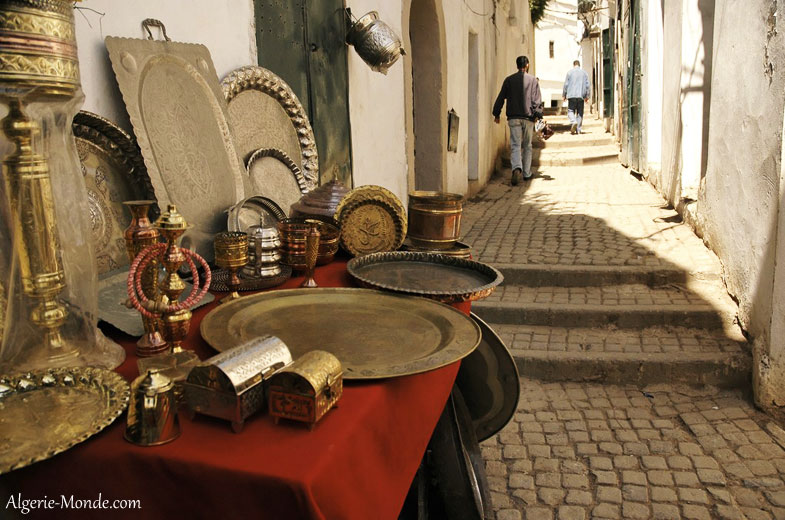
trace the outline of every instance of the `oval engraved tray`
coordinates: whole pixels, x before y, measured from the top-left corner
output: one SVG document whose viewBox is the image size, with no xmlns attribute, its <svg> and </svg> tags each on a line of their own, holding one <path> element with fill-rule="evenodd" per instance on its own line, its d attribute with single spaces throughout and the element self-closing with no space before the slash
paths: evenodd
<svg viewBox="0 0 785 520">
<path fill-rule="evenodd" d="M 468 316 L 453 308 L 428 299 L 407 297 L 373 290 L 352 288 L 315 288 L 271 291 L 243 297 L 217 307 L 202 320 L 200 330 L 205 341 L 218 351 L 223 351 L 262 335 L 275 335 L 285 342 L 295 359 L 312 350 L 324 350 L 336 356 L 344 366 L 344 379 L 371 379 L 415 374 L 444 366 L 463 358 L 475 349 L 482 336 L 479 326 Z"/>
<path fill-rule="evenodd" d="M 118 374 L 108 370 L 91 367 L 79 367 L 43 370 L 11 376 L 0 376 L 0 474 L 49 458 L 74 446 L 107 427 L 121 414 L 128 404 L 130 390 L 127 382 Z"/>
<path fill-rule="evenodd" d="M 479 262 L 439 254 L 400 251 L 370 254 L 350 260 L 347 265 L 347 272 L 363 286 L 408 294 L 423 296 L 447 303 L 478 300 L 491 294 L 503 280 L 503 275 L 497 270 L 489 265 Z"/>
</svg>

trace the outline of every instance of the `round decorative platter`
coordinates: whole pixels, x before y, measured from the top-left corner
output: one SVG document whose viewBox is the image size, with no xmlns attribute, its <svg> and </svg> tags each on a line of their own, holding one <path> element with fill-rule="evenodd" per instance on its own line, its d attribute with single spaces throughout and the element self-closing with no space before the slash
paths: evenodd
<svg viewBox="0 0 785 520">
<path fill-rule="evenodd" d="M 252 193 L 264 196 L 274 201 L 280 208 L 288 208 L 299 201 L 301 197 L 311 189 L 301 170 L 285 151 L 274 148 L 263 148 L 255 151 L 248 156 L 246 167 Z"/>
<path fill-rule="evenodd" d="M 127 407 L 130 391 L 128 383 L 117 373 L 93 367 L 77 367 L 43 370 L 10 376 L 0 376 L 0 474 L 8 472 L 54 456 L 87 439 L 110 425 Z"/>
<path fill-rule="evenodd" d="M 341 226 L 341 244 L 344 249 L 356 256 L 385 251 L 391 251 L 400 248 L 406 237 L 407 226 L 406 209 L 396 195 L 383 187 L 374 185 L 365 185 L 354 189 L 347 193 L 338 205 L 335 215 Z"/>
<path fill-rule="evenodd" d="M 128 200 L 150 199 L 155 201 L 155 194 L 140 152 L 134 139 L 114 123 L 95 114 L 82 110 L 74 118 L 72 127 L 87 191 L 93 241 L 100 275 L 128 264 L 123 233 L 132 217 L 122 203 Z"/>
<path fill-rule="evenodd" d="M 471 417 L 478 440 L 483 441 L 498 433 L 513 417 L 518 405 L 520 390 L 519 374 L 513 357 L 503 342 L 492 328 L 472 312 L 471 317 L 479 326 L 482 332 L 482 338 L 478 347 L 462 361 L 455 384 L 460 388 Z"/>
<path fill-rule="evenodd" d="M 231 207 L 228 211 L 227 227 L 228 231 L 239 231 L 246 232 L 252 226 L 261 224 L 266 227 L 276 227 L 277 223 L 285 219 L 286 215 L 282 209 L 276 202 L 269 198 L 260 196 L 253 196 L 243 200 Z"/>
<path fill-rule="evenodd" d="M 371 254 L 349 260 L 346 271 L 362 286 L 430 298 L 446 303 L 452 303 L 482 299 L 490 295 L 503 280 L 502 273 L 488 264 L 445 255 L 402 251 Z"/>
<path fill-rule="evenodd" d="M 453 308 L 428 299 L 407 297 L 373 290 L 350 288 L 315 288 L 271 291 L 243 297 L 212 310 L 201 322 L 201 335 L 209 345 L 221 352 L 262 335 L 275 335 L 285 342 L 294 359 L 311 350 L 324 350 L 335 355 L 343 365 L 345 379 L 375 379 L 420 373 L 447 365 L 464 357 L 473 351 L 481 340 L 480 327 L 468 316 Z"/>
<path fill-rule="evenodd" d="M 269 70 L 259 66 L 244 66 L 229 73 L 221 82 L 221 87 L 228 106 L 229 119 L 231 123 L 237 150 L 241 157 L 248 157 L 253 151 L 263 148 L 276 148 L 288 154 L 302 172 L 308 191 L 316 187 L 319 169 L 316 143 L 308 117 L 299 100 L 290 87 L 284 80 Z"/>
</svg>

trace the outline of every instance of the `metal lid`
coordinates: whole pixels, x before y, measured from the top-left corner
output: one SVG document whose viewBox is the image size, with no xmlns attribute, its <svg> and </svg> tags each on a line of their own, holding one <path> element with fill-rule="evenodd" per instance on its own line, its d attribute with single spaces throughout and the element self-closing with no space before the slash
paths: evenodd
<svg viewBox="0 0 785 520">
<path fill-rule="evenodd" d="M 156 228 L 164 230 L 184 230 L 190 227 L 185 220 L 185 219 L 177 210 L 176 205 L 170 203 L 167 207 L 167 211 L 162 214 L 155 223 Z"/>
<path fill-rule="evenodd" d="M 141 375 L 134 380 L 132 384 L 132 395 L 142 394 L 148 397 L 152 397 L 159 394 L 166 393 L 174 387 L 174 382 L 159 370 L 148 370 L 146 373 Z"/>
<path fill-rule="evenodd" d="M 293 204 L 290 209 L 292 215 L 298 214 L 309 215 L 307 214 L 323 215 L 331 217 L 335 214 L 338 205 L 343 198 L 350 190 L 339 181 L 334 179 L 329 182 L 317 188 L 301 197 L 299 201 Z"/>
</svg>

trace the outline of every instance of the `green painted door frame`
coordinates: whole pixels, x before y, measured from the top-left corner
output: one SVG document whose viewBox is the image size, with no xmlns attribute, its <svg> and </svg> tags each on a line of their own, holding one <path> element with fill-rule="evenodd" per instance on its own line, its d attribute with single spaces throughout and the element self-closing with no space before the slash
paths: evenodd
<svg viewBox="0 0 785 520">
<path fill-rule="evenodd" d="M 630 0 L 628 15 L 628 62 L 626 70 L 626 109 L 625 113 L 626 125 L 627 156 L 630 168 L 636 171 L 640 171 L 641 133 L 641 91 L 642 85 L 640 31 L 641 9 L 640 0 Z"/>
<path fill-rule="evenodd" d="M 348 61 L 345 40 L 347 24 L 342 0 L 321 0 L 317 2 L 302 0 L 254 0 L 258 56 L 258 63 L 283 78 L 291 87 L 307 112 L 315 135 L 319 157 L 320 184 L 336 178 L 347 186 L 352 187 L 351 140 L 348 99 Z"/>
<path fill-rule="evenodd" d="M 614 20 L 611 18 L 609 28 L 602 30 L 602 50 L 603 72 L 603 117 L 613 117 L 614 113 L 614 45 L 615 36 L 614 31 Z"/>
</svg>

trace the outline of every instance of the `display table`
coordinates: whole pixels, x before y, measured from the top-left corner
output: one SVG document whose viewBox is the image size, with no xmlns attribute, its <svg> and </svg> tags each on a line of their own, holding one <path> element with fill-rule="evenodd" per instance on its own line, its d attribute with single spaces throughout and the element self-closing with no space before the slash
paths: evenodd
<svg viewBox="0 0 785 520">
<path fill-rule="evenodd" d="M 90 500 L 101 499 L 140 499 L 141 510 L 55 510 L 33 512 L 24 518 L 176 518 L 363 519 L 396 519 L 459 369 L 459 362 L 424 374 L 374 381 L 345 381 L 343 399 L 310 432 L 305 424 L 283 421 L 276 425 L 268 414 L 249 417 L 241 434 L 232 433 L 230 423 L 198 414 L 192 422 L 180 413 L 181 437 L 172 443 L 157 447 L 139 447 L 124 441 L 125 414 L 97 436 L 53 458 L 0 477 L 1 518 L 12 512 L 4 509 L 9 496 L 19 493 L 26 499 L 71 497 Z M 316 269 L 315 281 L 322 287 L 352 286 L 342 260 Z M 216 353 L 199 337 L 199 321 L 215 306 L 214 302 L 195 311 L 186 345 L 204 359 Z M 113 331 L 109 334 L 126 348 L 129 356 L 118 371 L 129 380 L 136 376 L 136 357 L 132 355 L 135 339 Z M 303 279 L 297 276 L 275 289 L 296 288 Z M 468 313 L 468 302 L 461 309 Z"/>
</svg>

